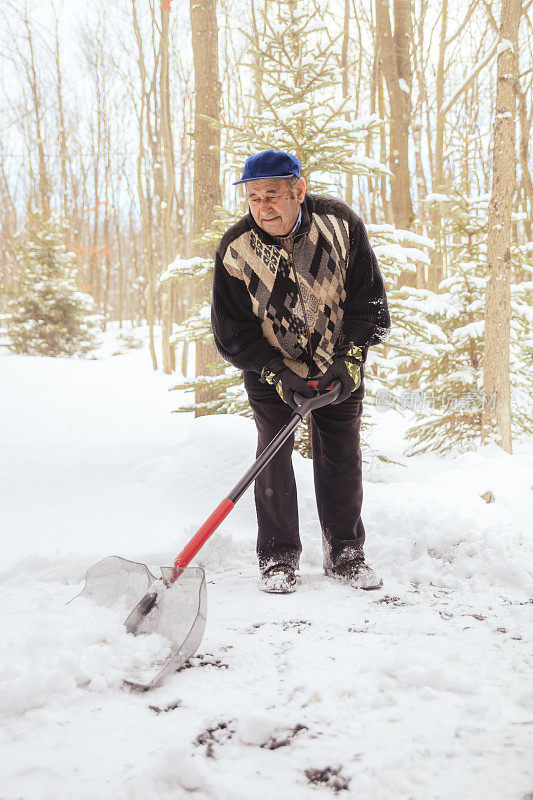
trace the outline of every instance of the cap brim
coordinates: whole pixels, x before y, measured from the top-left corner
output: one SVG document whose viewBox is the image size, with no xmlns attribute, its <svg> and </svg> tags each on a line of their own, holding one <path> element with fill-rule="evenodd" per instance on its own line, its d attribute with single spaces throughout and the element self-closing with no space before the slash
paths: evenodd
<svg viewBox="0 0 533 800">
<path fill-rule="evenodd" d="M 270 179 L 282 179 L 294 177 L 300 177 L 292 173 L 287 175 L 268 175 L 252 177 L 253 178 L 242 179 L 233 183 L 232 185 L 236 185 L 240 184 L 259 180 Z"/>
</svg>

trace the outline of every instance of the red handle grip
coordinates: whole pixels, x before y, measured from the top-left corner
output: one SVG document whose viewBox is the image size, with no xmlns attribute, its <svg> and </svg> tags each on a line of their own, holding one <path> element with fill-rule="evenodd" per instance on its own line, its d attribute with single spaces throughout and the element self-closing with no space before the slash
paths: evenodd
<svg viewBox="0 0 533 800">
<path fill-rule="evenodd" d="M 233 508 L 235 504 L 226 497 L 213 512 L 185 547 L 175 560 L 174 565 L 177 568 L 185 568 L 199 551 L 208 539 Z"/>
<path fill-rule="evenodd" d="M 308 385 L 311 386 L 316 392 L 318 389 L 318 378 L 317 380 L 313 380 L 307 381 Z M 326 392 L 327 391 L 331 390 L 334 384 L 334 382 L 333 382 L 326 388 Z"/>
</svg>

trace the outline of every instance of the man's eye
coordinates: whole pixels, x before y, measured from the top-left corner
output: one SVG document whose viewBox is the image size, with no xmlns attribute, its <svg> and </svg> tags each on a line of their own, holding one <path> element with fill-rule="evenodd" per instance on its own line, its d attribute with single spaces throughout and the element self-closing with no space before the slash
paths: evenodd
<svg viewBox="0 0 533 800">
<path fill-rule="evenodd" d="M 280 195 L 269 195 L 264 198 L 267 200 L 275 201 L 279 199 L 280 199 Z M 261 202 L 261 198 L 257 197 L 252 197 L 254 198 L 248 198 L 249 202 L 250 203 L 257 204 Z"/>
</svg>

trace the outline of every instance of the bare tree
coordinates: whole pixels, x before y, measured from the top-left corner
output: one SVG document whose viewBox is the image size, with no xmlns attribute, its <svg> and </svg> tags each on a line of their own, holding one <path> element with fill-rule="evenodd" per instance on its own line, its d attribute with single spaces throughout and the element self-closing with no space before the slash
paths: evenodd
<svg viewBox="0 0 533 800">
<path fill-rule="evenodd" d="M 54 7 L 55 38 L 54 57 L 56 78 L 57 107 L 59 143 L 60 166 L 61 174 L 61 209 L 63 218 L 67 218 L 69 212 L 68 187 L 68 155 L 67 142 L 66 119 L 64 104 L 63 71 L 61 56 L 61 43 L 59 31 L 59 17 Z"/>
<path fill-rule="evenodd" d="M 215 125 L 220 115 L 221 93 L 218 60 L 218 29 L 216 13 L 216 0 L 191 0 L 190 9 L 195 81 L 194 173 L 193 184 L 194 199 L 193 212 L 193 237 L 196 241 L 195 248 L 197 253 L 205 252 L 206 248 L 198 242 L 203 233 L 212 223 L 215 217 L 215 207 L 221 203 L 220 176 L 220 129 Z M 197 375 L 217 374 L 220 360 L 214 344 L 198 342 L 196 348 L 196 365 Z M 206 390 L 201 390 L 197 395 L 197 401 L 206 401 L 210 399 Z M 209 291 L 210 287 L 203 282 L 200 291 L 203 296 Z"/>
<path fill-rule="evenodd" d="M 26 5 L 22 7 L 11 5 L 10 11 L 20 24 L 20 35 L 9 27 L 10 40 L 8 44 L 11 60 L 21 79 L 20 87 L 23 95 L 23 103 L 20 121 L 25 132 L 26 146 L 28 151 L 29 193 L 33 196 L 30 204 L 39 209 L 46 218 L 50 213 L 51 184 L 46 157 L 46 146 L 45 103 L 43 86 L 44 74 L 37 49 L 38 36 Z M 34 151 L 37 155 L 37 172 L 36 176 L 33 167 Z"/>
<path fill-rule="evenodd" d="M 350 0 L 344 0 L 344 18 L 341 59 L 342 87 L 342 94 L 346 99 L 349 95 L 349 65 L 348 56 L 350 37 Z M 351 206 L 353 203 L 353 175 L 349 172 L 346 177 L 346 203 Z M 350 119 L 350 113 L 346 112 L 345 116 L 348 123 Z"/>
<path fill-rule="evenodd" d="M 171 124 L 169 78 L 169 28 L 170 0 L 162 0 L 160 8 L 161 19 L 159 92 L 160 98 L 161 132 L 164 167 L 160 164 L 160 172 L 164 184 L 162 189 L 163 195 L 160 205 L 160 212 L 161 220 L 160 227 L 161 251 L 164 265 L 168 265 L 172 257 L 172 239 L 170 227 L 175 193 L 175 172 L 174 151 Z M 175 360 L 174 349 L 170 343 L 170 336 L 172 332 L 173 297 L 173 281 L 167 281 L 162 288 L 162 319 L 163 323 L 162 338 L 163 371 L 168 374 L 175 369 Z"/>
<path fill-rule="evenodd" d="M 516 152 L 515 147 L 518 68 L 518 31 L 523 0 L 502 0 L 497 65 L 496 110 L 493 129 L 493 180 L 488 221 L 488 242 L 487 246 L 488 280 L 486 295 L 484 364 L 484 387 L 486 402 L 483 413 L 483 437 L 494 433 L 502 448 L 508 453 L 512 452 L 510 387 L 510 298 L 511 264 L 510 248 L 511 212 L 516 184 Z M 495 402 L 489 402 L 494 396 Z"/>
<path fill-rule="evenodd" d="M 411 101 L 410 97 L 412 81 L 410 59 L 410 46 L 412 37 L 411 0 L 394 0 L 394 35 L 391 29 L 389 0 L 376 0 L 376 29 L 381 63 L 386 82 L 390 103 L 390 151 L 389 162 L 393 177 L 391 183 L 391 200 L 394 222 L 398 227 L 408 229 L 413 225 L 414 216 L 410 188 L 410 180 L 408 156 L 409 144 L 409 129 L 411 113 Z"/>
<path fill-rule="evenodd" d="M 145 60 L 143 39 L 137 15 L 136 0 L 131 0 L 132 6 L 132 18 L 137 48 L 137 63 L 141 82 L 140 103 L 137 109 L 139 140 L 139 147 L 137 161 L 137 187 L 141 212 L 142 228 L 142 255 L 146 270 L 146 314 L 149 327 L 149 333 L 150 351 L 153 369 L 157 369 L 157 358 L 155 350 L 154 334 L 155 312 L 155 273 L 154 254 L 152 244 L 151 221 L 152 195 L 146 162 L 145 129 L 150 146 L 154 145 L 150 121 L 150 107 L 154 81 L 149 81 Z"/>
<path fill-rule="evenodd" d="M 440 25 L 438 59 L 435 77 L 435 107 L 433 117 L 435 133 L 434 145 L 430 148 L 433 155 L 432 172 L 432 188 L 435 193 L 446 192 L 447 184 L 445 177 L 445 135 L 450 111 L 474 83 L 478 75 L 490 62 L 496 52 L 496 41 L 482 54 L 476 54 L 475 66 L 467 71 L 466 78 L 456 87 L 452 96 L 445 100 L 446 78 L 450 65 L 447 55 L 448 48 L 459 40 L 470 22 L 478 4 L 478 0 L 472 0 L 467 7 L 463 19 L 454 32 L 448 35 L 449 0 L 442 0 L 440 16 Z M 436 292 L 444 275 L 444 243 L 441 236 L 441 219 L 438 205 L 434 204 L 431 211 L 431 235 L 436 244 L 431 254 L 431 268 L 429 278 L 429 288 Z M 431 115 L 428 108 L 427 136 L 431 138 Z M 485 46 L 484 37 L 477 36 L 484 48 Z"/>
</svg>

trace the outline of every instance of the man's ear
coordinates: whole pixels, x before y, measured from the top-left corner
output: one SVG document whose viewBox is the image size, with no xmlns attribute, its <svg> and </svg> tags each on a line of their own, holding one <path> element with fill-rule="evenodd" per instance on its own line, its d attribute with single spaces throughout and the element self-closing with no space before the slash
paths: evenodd
<svg viewBox="0 0 533 800">
<path fill-rule="evenodd" d="M 304 177 L 300 177 L 296 185 L 296 196 L 299 203 L 303 202 L 305 195 L 306 187 L 306 183 Z"/>
</svg>

